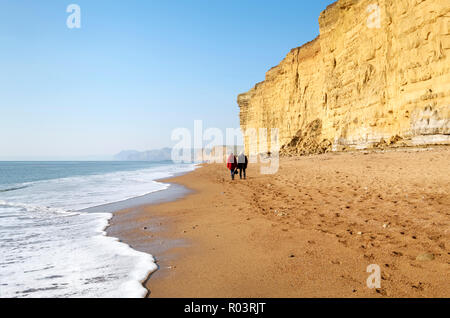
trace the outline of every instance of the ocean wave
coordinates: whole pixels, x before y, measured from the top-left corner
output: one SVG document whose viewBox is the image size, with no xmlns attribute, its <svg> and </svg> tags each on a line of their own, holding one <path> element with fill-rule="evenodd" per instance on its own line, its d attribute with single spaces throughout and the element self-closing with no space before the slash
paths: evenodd
<svg viewBox="0 0 450 318">
<path fill-rule="evenodd" d="M 168 185 L 155 181 L 175 174 L 194 170 L 195 166 L 183 166 L 169 165 L 135 171 L 120 171 L 96 175 L 76 176 L 18 184 L 15 186 L 4 186 L 9 189 L 27 185 L 19 191 L 0 192 L 0 215 L 2 219 L 0 230 L 0 253 L 3 262 L 0 268 L 0 281 L 5 284 L 0 287 L 0 297 L 144 297 L 148 292 L 142 284 L 147 279 L 149 274 L 157 269 L 154 258 L 149 254 L 136 251 L 116 238 L 107 236 L 105 231 L 112 217 L 111 213 L 93 213 L 78 211 L 81 209 L 119 201 L 166 189 Z"/>
<path fill-rule="evenodd" d="M 28 187 L 29 186 L 15 186 L 17 187 L 13 187 L 4 189 L 0 189 L 0 193 L 14 191 L 24 189 Z"/>
<path fill-rule="evenodd" d="M 69 211 L 59 208 L 55 208 L 36 205 L 23 203 L 9 202 L 2 200 L 0 200 L 0 207 L 7 207 L 18 208 L 23 211 L 30 212 L 43 212 L 55 214 L 74 215 L 78 214 L 77 213 L 73 211 Z"/>
<path fill-rule="evenodd" d="M 142 284 L 147 279 L 149 274 L 157 269 L 154 258 L 149 254 L 136 251 L 126 244 L 121 242 L 116 238 L 107 236 L 105 231 L 113 214 L 105 213 L 81 213 L 73 217 L 65 217 L 55 218 L 54 216 L 42 217 L 38 221 L 42 225 L 36 226 L 35 222 L 22 222 L 20 230 L 8 233 L 8 227 L 0 227 L 0 253 L 4 261 L 0 269 L 0 279 L 5 285 L 0 288 L 0 298 L 7 297 L 65 297 L 87 298 L 96 297 L 143 297 L 148 293 Z"/>
</svg>

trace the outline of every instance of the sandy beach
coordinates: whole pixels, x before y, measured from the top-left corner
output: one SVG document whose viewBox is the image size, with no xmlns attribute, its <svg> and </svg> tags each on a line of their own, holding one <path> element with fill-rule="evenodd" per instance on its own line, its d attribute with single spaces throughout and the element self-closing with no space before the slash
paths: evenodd
<svg viewBox="0 0 450 318">
<path fill-rule="evenodd" d="M 331 153 L 322 155 L 281 159 L 279 172 L 274 175 L 260 175 L 258 165 L 250 165 L 247 179 L 231 181 L 225 165 L 207 164 L 191 173 L 164 181 L 189 188 L 192 192 L 175 201 L 126 209 L 116 213 L 107 234 L 120 238 L 134 248 L 154 255 L 160 268 L 146 282 L 150 297 L 435 297 L 449 297 L 450 275 L 449 227 L 450 219 L 450 147 L 436 147 L 432 149 L 405 149 L 373 152 Z M 382 280 L 380 289 L 369 289 L 365 282 L 370 275 L 366 270 L 370 264 L 380 265 Z"/>
</svg>

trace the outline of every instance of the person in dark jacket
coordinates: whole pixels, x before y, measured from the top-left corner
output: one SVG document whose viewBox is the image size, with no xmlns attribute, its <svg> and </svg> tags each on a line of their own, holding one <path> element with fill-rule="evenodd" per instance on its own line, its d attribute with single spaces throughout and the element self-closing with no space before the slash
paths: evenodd
<svg viewBox="0 0 450 318">
<path fill-rule="evenodd" d="M 237 159 L 232 152 L 228 158 L 227 163 L 227 167 L 230 171 L 231 173 L 231 177 L 233 181 L 236 173 L 237 165 Z"/>
<path fill-rule="evenodd" d="M 238 157 L 238 162 L 237 167 L 239 170 L 240 179 L 242 179 L 242 173 L 244 177 L 245 180 L 246 178 L 246 171 L 248 164 L 248 159 L 244 152 L 241 152 Z"/>
</svg>

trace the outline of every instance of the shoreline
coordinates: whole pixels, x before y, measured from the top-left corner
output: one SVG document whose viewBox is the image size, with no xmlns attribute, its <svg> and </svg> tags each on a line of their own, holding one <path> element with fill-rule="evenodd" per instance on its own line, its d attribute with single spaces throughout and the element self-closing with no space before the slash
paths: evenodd
<svg viewBox="0 0 450 318">
<path fill-rule="evenodd" d="M 248 180 L 231 182 L 223 165 L 205 165 L 189 173 L 160 181 L 187 187 L 192 192 L 174 201 L 126 209 L 115 213 L 108 231 L 133 248 L 154 255 L 159 269 L 150 275 L 145 285 L 151 297 L 229 297 L 448 297 L 448 271 L 449 256 L 445 242 L 449 240 L 448 225 L 448 178 L 450 171 L 446 164 L 450 152 L 448 147 L 420 151 L 407 149 L 383 152 L 334 153 L 316 156 L 287 158 L 281 159 L 280 171 L 275 176 L 261 176 L 257 171 L 257 166 L 250 167 Z M 366 269 L 369 264 L 379 264 L 382 270 L 382 288 L 373 291 L 365 286 L 368 275 Z M 433 255 L 433 261 L 419 261 L 419 256 L 427 253 Z"/>
<path fill-rule="evenodd" d="M 136 220 L 142 212 L 144 210 L 149 207 L 156 207 L 165 203 L 174 203 L 191 195 L 197 192 L 190 188 L 185 184 L 180 183 L 177 178 L 194 173 L 197 170 L 203 168 L 205 164 L 198 164 L 195 170 L 177 174 L 169 178 L 159 179 L 154 181 L 171 185 L 166 189 L 162 190 L 145 195 L 146 199 L 153 202 L 133 205 L 129 204 L 127 208 L 121 209 L 113 208 L 112 212 L 113 216 L 109 224 L 105 230 L 107 236 L 114 237 L 126 244 L 132 249 L 149 254 L 154 258 L 157 269 L 150 272 L 142 284 L 147 291 L 145 298 L 150 298 L 151 292 L 149 288 L 151 278 L 156 274 L 164 275 L 165 270 L 167 270 L 168 266 L 161 268 L 161 263 L 165 264 L 169 262 L 170 257 L 164 258 L 165 253 L 171 254 L 170 250 L 176 248 L 182 248 L 187 246 L 187 241 L 174 239 L 162 248 L 157 246 L 162 244 L 167 239 L 165 235 L 161 235 L 155 239 L 152 233 L 150 240 L 146 240 L 146 244 L 153 240 L 156 242 L 150 242 L 150 246 L 143 246 L 139 244 L 139 239 L 130 235 L 126 226 L 127 219 L 131 218 Z M 133 231 L 143 230 L 146 231 L 152 229 L 155 233 L 159 233 L 167 231 L 163 226 L 162 220 L 169 221 L 160 215 L 154 214 L 148 218 L 157 225 L 153 227 L 149 226 L 147 221 L 138 221 L 139 225 L 135 224 Z M 91 212 L 104 206 L 93 207 Z M 158 251 L 159 257 L 154 254 L 153 250 Z M 106 206 L 115 205 L 115 203 L 104 205 Z"/>
<path fill-rule="evenodd" d="M 121 201 L 89 208 L 81 211 L 96 213 L 96 212 L 107 213 L 111 213 L 112 217 L 104 230 L 106 236 L 118 239 L 118 241 L 127 245 L 132 249 L 141 252 L 151 255 L 155 259 L 156 270 L 150 270 L 146 278 L 141 284 L 147 291 L 145 298 L 149 298 L 150 292 L 147 286 L 151 277 L 160 270 L 158 259 L 151 250 L 160 252 L 171 248 L 178 245 L 183 247 L 183 242 L 176 240 L 171 241 L 170 246 L 159 248 L 157 246 L 158 244 L 162 245 L 160 239 L 150 248 L 139 246 L 138 240 L 131 238 L 126 235 L 124 239 L 122 237 L 127 230 L 126 221 L 120 218 L 121 214 L 127 217 L 148 206 L 154 206 L 165 203 L 174 202 L 194 192 L 185 186 L 171 181 L 181 176 L 192 173 L 196 170 L 201 168 L 203 164 L 195 164 L 194 170 L 190 171 L 177 173 L 170 177 L 153 180 L 156 182 L 168 185 L 166 189 L 159 190 L 142 196 Z M 158 225 L 152 228 L 156 232 L 163 229 L 160 221 Z M 146 231 L 149 227 L 143 226 Z"/>
<path fill-rule="evenodd" d="M 100 205 L 80 210 L 78 212 L 89 212 L 94 213 L 98 212 L 103 213 L 115 213 L 124 210 L 141 207 L 148 205 L 158 204 L 173 201 L 186 195 L 191 191 L 187 188 L 174 183 L 165 182 L 165 180 L 172 179 L 185 174 L 193 172 L 197 167 L 197 163 L 195 169 L 191 171 L 175 173 L 174 175 L 167 178 L 157 179 L 152 181 L 166 185 L 167 185 L 167 188 L 162 189 L 139 196 L 120 201 Z"/>
</svg>

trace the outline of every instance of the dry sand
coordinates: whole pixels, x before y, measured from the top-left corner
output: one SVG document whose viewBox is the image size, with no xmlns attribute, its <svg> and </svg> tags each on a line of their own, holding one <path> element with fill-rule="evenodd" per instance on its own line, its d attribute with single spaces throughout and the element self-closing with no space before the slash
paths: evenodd
<svg viewBox="0 0 450 318">
<path fill-rule="evenodd" d="M 115 214 L 109 234 L 117 236 L 137 249 L 153 254 L 158 260 L 160 268 L 146 283 L 152 297 L 412 297 L 449 297 L 450 275 L 449 231 L 450 217 L 450 148 L 443 147 L 432 149 L 410 149 L 373 153 L 336 153 L 317 156 L 282 159 L 278 173 L 274 175 L 261 175 L 257 165 L 249 167 L 247 180 L 231 180 L 224 165 L 206 165 L 192 173 L 165 181 L 186 186 L 195 192 L 174 202 L 124 210 Z M 369 275 L 366 270 L 371 263 L 381 266 L 382 280 L 380 289 L 369 289 L 365 283 Z M 432 260 L 416 260 L 425 253 L 432 254 Z"/>
</svg>

